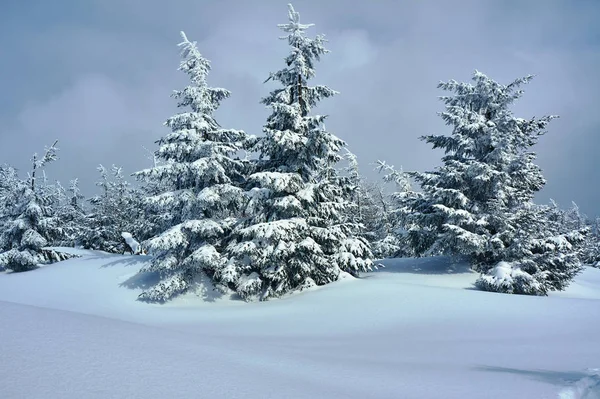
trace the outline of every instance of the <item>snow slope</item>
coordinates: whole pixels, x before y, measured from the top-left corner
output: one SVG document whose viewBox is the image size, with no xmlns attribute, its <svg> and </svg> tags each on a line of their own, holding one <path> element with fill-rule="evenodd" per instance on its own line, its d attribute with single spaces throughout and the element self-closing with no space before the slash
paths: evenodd
<svg viewBox="0 0 600 399">
<path fill-rule="evenodd" d="M 156 276 L 137 273 L 147 257 L 110 255 L 88 251 L 81 257 L 22 274 L 0 274 L 0 398 L 242 398 L 542 398 L 583 399 L 600 398 L 600 378 L 594 368 L 600 367 L 600 270 L 587 268 L 567 291 L 543 298 L 505 295 L 474 291 L 471 287 L 477 276 L 462 265 L 454 265 L 444 258 L 386 260 L 386 268 L 358 279 L 350 278 L 309 292 L 263 303 L 245 303 L 201 289 L 165 305 L 151 305 L 134 301 L 145 285 L 153 282 Z"/>
</svg>

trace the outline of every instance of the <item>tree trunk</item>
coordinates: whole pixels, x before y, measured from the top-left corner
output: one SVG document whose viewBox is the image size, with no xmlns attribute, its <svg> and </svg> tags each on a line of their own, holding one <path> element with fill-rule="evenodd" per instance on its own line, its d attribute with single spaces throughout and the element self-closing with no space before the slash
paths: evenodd
<svg viewBox="0 0 600 399">
<path fill-rule="evenodd" d="M 31 190 L 34 191 L 35 191 L 35 181 L 36 167 L 37 157 L 34 153 L 33 158 L 33 163 L 31 177 Z"/>
</svg>

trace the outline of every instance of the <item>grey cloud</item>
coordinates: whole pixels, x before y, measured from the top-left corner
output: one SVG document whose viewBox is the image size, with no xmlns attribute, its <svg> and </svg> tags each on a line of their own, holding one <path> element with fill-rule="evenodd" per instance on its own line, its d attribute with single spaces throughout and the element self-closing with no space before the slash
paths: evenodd
<svg viewBox="0 0 600 399">
<path fill-rule="evenodd" d="M 475 68 L 504 83 L 529 73 L 538 74 L 514 109 L 520 117 L 560 114 L 538 146 L 539 159 L 549 183 L 538 200 L 556 199 L 563 204 L 575 199 L 589 214 L 600 214 L 599 168 L 596 153 L 600 116 L 595 109 L 599 103 L 600 31 L 593 19 L 600 7 L 592 2 L 541 1 L 521 2 L 464 1 L 412 2 L 387 1 L 362 2 L 302 0 L 294 2 L 304 21 L 316 23 L 311 34 L 325 33 L 331 53 L 324 57 L 314 83 L 328 84 L 342 94 L 323 103 L 317 111 L 330 114 L 326 127 L 347 141 L 362 163 L 364 174 L 377 179 L 369 164 L 380 158 L 406 169 L 431 169 L 442 155 L 418 140 L 419 135 L 450 132 L 435 113 L 441 110 L 436 82 L 449 79 L 468 80 Z M 122 164 L 130 172 L 148 166 L 141 144 L 153 148 L 153 142 L 166 132 L 161 122 L 176 111 L 170 92 L 187 84 L 184 75 L 177 71 L 179 30 L 184 30 L 214 65 L 209 83 L 231 89 L 232 95 L 217 113 L 222 125 L 260 134 L 267 111 L 258 101 L 272 86 L 262 83 L 270 72 L 280 68 L 287 49 L 275 24 L 286 21 L 285 1 L 179 1 L 173 4 L 160 1 L 127 0 L 90 2 L 81 15 L 73 15 L 71 24 L 28 30 L 22 41 L 39 43 L 38 49 L 10 46 L 19 59 L 45 66 L 43 73 L 11 82 L 15 95 L 17 112 L 1 113 L 0 159 L 25 168 L 31 152 L 37 151 L 56 136 L 61 139 L 62 159 L 48 172 L 64 181 L 75 176 L 91 182 L 97 177 L 94 168 L 98 162 Z"/>
</svg>

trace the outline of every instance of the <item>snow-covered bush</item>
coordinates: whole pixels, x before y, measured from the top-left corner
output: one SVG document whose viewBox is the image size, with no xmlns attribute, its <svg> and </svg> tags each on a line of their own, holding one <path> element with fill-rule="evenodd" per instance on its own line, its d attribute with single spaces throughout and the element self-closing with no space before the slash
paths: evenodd
<svg viewBox="0 0 600 399">
<path fill-rule="evenodd" d="M 546 295 L 545 287 L 539 281 L 539 276 L 535 277 L 523 270 L 520 266 L 506 262 L 500 262 L 485 275 L 483 275 L 476 281 L 476 285 L 480 290 L 488 291 L 512 294 L 541 295 Z"/>
</svg>

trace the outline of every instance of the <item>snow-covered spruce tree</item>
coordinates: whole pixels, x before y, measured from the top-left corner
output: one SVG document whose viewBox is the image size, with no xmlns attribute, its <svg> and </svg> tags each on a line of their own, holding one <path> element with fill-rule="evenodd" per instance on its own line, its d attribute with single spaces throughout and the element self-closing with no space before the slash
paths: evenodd
<svg viewBox="0 0 600 399">
<path fill-rule="evenodd" d="M 52 201 L 53 213 L 58 219 L 58 223 L 61 227 L 62 233 L 61 237 L 51 245 L 71 247 L 81 246 L 80 238 L 87 228 L 87 220 L 83 207 L 83 196 L 80 191 L 78 178 L 70 181 L 69 187 L 66 190 L 58 181 L 53 185 L 44 188 L 52 192 Z"/>
<path fill-rule="evenodd" d="M 573 243 L 579 257 L 583 264 L 593 265 L 600 261 L 600 255 L 598 241 L 597 231 L 584 214 L 581 213 L 577 204 L 573 201 L 570 208 L 565 210 L 561 209 L 555 201 L 551 199 L 550 206 L 545 205 L 539 206 L 539 212 L 542 212 L 548 222 L 547 230 L 553 235 L 565 235 L 580 238 Z"/>
<path fill-rule="evenodd" d="M 569 283 L 582 268 L 579 252 L 585 239 L 586 229 L 569 229 L 556 224 L 552 217 L 555 210 L 551 207 L 539 206 L 528 203 L 508 215 L 509 223 L 513 228 L 511 243 L 505 250 L 504 259 L 477 280 L 476 286 L 482 290 L 507 293 L 535 295 L 544 295 L 553 290 L 564 290 Z"/>
<path fill-rule="evenodd" d="M 15 206 L 18 202 L 20 192 L 24 188 L 25 184 L 18 176 L 17 171 L 12 167 L 8 165 L 2 165 L 0 168 L 0 230 L 4 224 L 15 219 L 18 215 L 11 213 L 15 210 Z"/>
<path fill-rule="evenodd" d="M 451 136 L 427 136 L 422 139 L 445 152 L 442 166 L 435 171 L 423 173 L 413 172 L 412 177 L 422 186 L 422 192 L 408 200 L 405 215 L 409 227 L 408 238 L 417 254 L 448 254 L 468 257 L 477 271 L 487 273 L 502 261 L 509 265 L 516 274 L 525 273 L 532 281 L 524 292 L 519 292 L 512 280 L 493 277 L 481 279 L 478 285 L 482 289 L 533 294 L 543 294 L 552 289 L 561 289 L 580 268 L 571 245 L 549 246 L 542 245 L 548 238 L 544 220 L 537 219 L 531 202 L 535 193 L 541 189 L 545 183 L 541 170 L 534 162 L 536 154 L 530 151 L 555 115 L 529 120 L 514 117 L 509 107 L 523 94 L 519 87 L 531 80 L 531 76 L 519 79 L 507 85 L 499 84 L 476 70 L 473 78 L 474 84 L 452 81 L 440 83 L 438 87 L 455 94 L 442 97 L 447 109 L 439 115 L 453 128 Z"/>
<path fill-rule="evenodd" d="M 376 187 L 365 180 L 360 173 L 357 156 L 346 148 L 346 152 L 343 157 L 347 164 L 343 171 L 346 173 L 344 178 L 347 183 L 347 189 L 345 190 L 348 196 L 348 205 L 344 209 L 345 217 L 348 222 L 354 224 L 359 228 L 360 234 L 370 243 L 373 254 L 376 258 L 381 256 L 373 245 L 379 241 L 381 233 L 381 226 L 386 224 L 386 217 L 381 218 L 382 214 L 380 205 L 373 195 L 376 193 Z"/>
<path fill-rule="evenodd" d="M 158 141 L 159 148 L 156 154 L 159 162 L 153 167 L 136 173 L 137 177 L 153 185 L 152 190 L 160 189 L 165 190 L 148 198 L 147 205 L 159 233 L 144 244 L 154 257 L 145 271 L 159 272 L 162 278 L 159 284 L 145 291 L 138 297 L 142 301 L 163 302 L 187 290 L 196 280 L 204 275 L 212 278 L 224 268 L 227 259 L 222 254 L 224 240 L 241 214 L 241 208 L 245 201 L 243 190 L 239 187 L 244 181 L 248 162 L 236 156 L 254 143 L 252 137 L 239 130 L 221 128 L 213 115 L 222 101 L 231 95 L 227 89 L 209 87 L 206 80 L 211 64 L 199 53 L 195 42 L 190 42 L 182 31 L 183 42 L 180 43 L 182 60 L 179 69 L 190 77 L 190 85 L 174 94 L 180 108 L 190 109 L 169 118 L 165 124 L 173 131 Z"/>
<path fill-rule="evenodd" d="M 100 174 L 100 179 L 96 184 L 101 190 L 100 194 L 90 198 L 91 212 L 87 215 L 84 228 L 77 241 L 85 248 L 115 253 L 123 253 L 128 251 L 128 247 L 122 236 L 123 231 L 130 233 L 135 237 L 144 230 L 144 216 L 142 200 L 140 191 L 132 187 L 125 179 L 120 167 L 113 165 L 109 172 L 102 164 L 97 168 Z M 71 200 L 77 204 L 73 196 Z"/>
<path fill-rule="evenodd" d="M 364 183 L 360 173 L 357 156 L 347 148 L 345 148 L 345 153 L 342 158 L 348 163 L 345 169 L 346 175 L 346 179 L 348 183 L 348 194 L 349 206 L 345 210 L 347 219 L 353 223 L 362 224 L 364 220 L 363 213 L 365 206 L 364 201 L 364 197 L 366 197 L 366 190 L 364 190 Z"/>
<path fill-rule="evenodd" d="M 409 175 L 401 169 L 397 170 L 393 165 L 389 165 L 384 161 L 378 161 L 376 170 L 380 173 L 384 173 L 383 178 L 383 182 L 387 184 L 393 184 L 395 190 L 390 194 L 384 194 L 383 187 L 377 185 L 377 190 L 374 195 L 381 207 L 379 219 L 383 220 L 384 224 L 380 228 L 379 238 L 373 245 L 380 253 L 386 257 L 409 257 L 415 255 L 408 239 L 407 233 L 406 208 L 405 204 L 411 199 L 419 195 L 412 190 L 410 182 Z"/>
<path fill-rule="evenodd" d="M 586 243 L 584 247 L 580 256 L 583 263 L 596 267 L 600 267 L 600 218 L 597 218 L 593 221 L 588 221 L 588 225 L 589 233 L 587 237 Z"/>
<path fill-rule="evenodd" d="M 39 264 L 43 264 L 65 259 L 66 255 L 60 255 L 52 251 L 44 251 L 43 247 L 60 240 L 63 234 L 58 218 L 55 214 L 53 206 L 56 202 L 56 191 L 54 187 L 50 187 L 44 183 L 40 184 L 37 180 L 44 166 L 57 159 L 56 141 L 52 146 L 46 149 L 44 156 L 40 160 L 35 153 L 32 160 L 33 165 L 29 177 L 29 182 L 19 187 L 18 197 L 8 212 L 12 218 L 4 224 L 0 239 L 0 266 L 15 272 L 27 271 L 37 268 Z"/>
<path fill-rule="evenodd" d="M 326 130 L 324 124 L 325 116 L 309 114 L 319 100 L 333 96 L 337 92 L 325 86 L 308 86 L 308 82 L 315 74 L 314 65 L 327 50 L 323 47 L 324 39 L 321 35 L 313 39 L 305 37 L 305 30 L 311 26 L 299 23 L 299 15 L 289 4 L 289 23 L 278 25 L 287 35 L 281 38 L 288 41 L 291 49 L 284 68 L 270 75 L 269 79 L 281 85 L 261 101 L 273 110 L 264 127 L 265 136 L 259 142 L 260 159 L 253 174 L 248 179 L 250 202 L 247 208 L 247 217 L 233 232 L 234 239 L 228 246 L 231 257 L 226 267 L 217 274 L 218 282 L 234 290 L 245 300 L 261 299 L 265 300 L 313 285 L 323 285 L 339 279 L 343 272 L 354 274 L 371 269 L 371 253 L 367 241 L 361 237 L 358 224 L 344 219 L 345 210 L 353 205 L 347 201 L 349 187 L 348 180 L 340 175 L 336 168 L 344 142 Z"/>
<path fill-rule="evenodd" d="M 587 216 L 581 213 L 579 208 L 575 202 L 572 202 L 572 206 L 565 211 L 565 220 L 564 225 L 567 229 L 577 231 L 584 235 L 583 242 L 577 247 L 578 255 L 583 264 L 596 266 L 600 264 L 600 239 L 598 227 L 599 220 L 597 220 L 595 225 L 589 220 Z"/>
<path fill-rule="evenodd" d="M 17 208 L 20 198 L 20 194 L 27 184 L 19 178 L 16 170 L 12 167 L 8 165 L 2 165 L 0 168 L 0 252 L 4 251 L 10 245 L 4 241 L 7 238 L 4 233 L 10 223 L 12 223 L 20 214 L 16 214 Z M 4 270 L 4 265 L 0 264 L 0 271 Z"/>
</svg>

